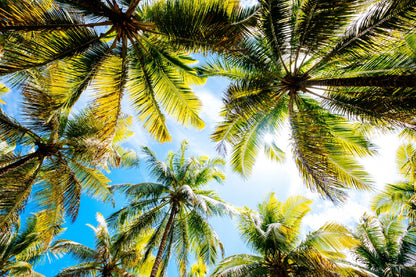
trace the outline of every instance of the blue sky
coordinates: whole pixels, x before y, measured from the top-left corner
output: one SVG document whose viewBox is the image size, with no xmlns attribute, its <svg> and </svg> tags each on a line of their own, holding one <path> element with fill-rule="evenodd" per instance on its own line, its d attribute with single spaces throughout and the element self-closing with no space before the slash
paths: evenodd
<svg viewBox="0 0 416 277">
<path fill-rule="evenodd" d="M 226 171 L 227 178 L 223 184 L 212 183 L 210 186 L 217 191 L 224 200 L 238 207 L 246 206 L 253 209 L 266 197 L 268 193 L 275 192 L 277 197 L 281 200 L 285 200 L 288 196 L 296 194 L 303 195 L 314 201 L 313 210 L 304 218 L 304 228 L 305 232 L 316 229 L 328 221 L 334 221 L 344 224 L 352 228 L 364 212 L 369 209 L 369 202 L 375 192 L 350 192 L 350 200 L 343 205 L 335 206 L 330 202 L 322 200 L 319 196 L 308 191 L 300 178 L 290 154 L 290 142 L 287 132 L 283 131 L 278 134 L 271 134 L 269 138 L 276 141 L 277 145 L 284 149 L 287 155 L 286 161 L 281 164 L 268 161 L 265 157 L 260 155 L 252 174 L 249 178 L 245 179 L 235 173 L 227 166 Z M 147 145 L 158 155 L 159 159 L 164 159 L 169 151 L 177 151 L 181 142 L 185 139 L 189 142 L 189 154 L 216 156 L 215 145 L 209 138 L 218 120 L 222 102 L 221 98 L 228 84 L 227 79 L 215 78 L 210 78 L 205 85 L 193 88 L 203 104 L 201 118 L 207 123 L 204 130 L 187 129 L 175 123 L 173 119 L 168 119 L 173 142 L 162 144 L 156 142 L 144 131 L 139 122 L 135 121 L 134 126 L 135 135 L 127 142 L 126 146 L 139 152 L 142 145 Z M 79 215 L 75 223 L 66 223 L 67 230 L 60 238 L 69 239 L 93 247 L 94 239 L 94 232 L 85 224 L 98 225 L 95 216 L 98 211 L 106 217 L 125 204 L 121 196 L 117 196 L 115 209 L 110 203 L 106 204 L 86 197 L 82 198 Z M 379 156 L 363 159 L 363 163 L 375 180 L 375 191 L 382 188 L 384 184 L 399 180 L 395 164 L 395 152 L 401 142 L 392 135 L 379 135 L 374 141 L 379 147 Z M 244 244 L 235 228 L 236 219 L 226 218 L 216 218 L 212 222 L 225 247 L 226 256 L 250 251 Z M 108 174 L 113 184 L 128 183 L 137 183 L 150 180 L 144 165 L 138 168 L 130 169 L 117 169 Z M 60 259 L 53 259 L 51 264 L 46 259 L 45 264 L 37 267 L 38 271 L 48 277 L 52 277 L 64 267 L 74 265 L 74 261 L 68 257 Z M 2 97 L 7 104 L 2 107 L 9 115 L 15 115 L 21 105 L 17 92 L 13 92 Z M 169 277 L 178 276 L 176 265 L 171 263 L 168 273 Z M 128 107 L 128 100 L 124 99 L 124 103 L 126 113 L 134 114 Z M 81 99 L 81 105 L 89 101 L 86 95 Z M 255 3 L 255 0 L 245 0 L 246 4 Z"/>
</svg>

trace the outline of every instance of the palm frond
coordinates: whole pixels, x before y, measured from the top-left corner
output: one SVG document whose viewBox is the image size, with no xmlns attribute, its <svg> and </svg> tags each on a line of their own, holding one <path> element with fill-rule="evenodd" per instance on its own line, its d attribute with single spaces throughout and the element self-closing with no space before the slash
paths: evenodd
<svg viewBox="0 0 416 277">
<path fill-rule="evenodd" d="M 0 230 L 8 229 L 10 225 L 15 223 L 19 214 L 25 206 L 31 193 L 33 184 L 35 183 L 37 176 L 41 167 L 42 161 L 25 164 L 18 172 L 13 172 L 5 175 L 0 182 L 1 187 L 0 208 L 1 212 L 0 217 Z"/>
<path fill-rule="evenodd" d="M 15 143 L 20 141 L 24 142 L 27 140 L 32 140 L 36 142 L 40 142 L 41 140 L 39 136 L 29 129 L 23 126 L 14 119 L 8 116 L 0 109 L 0 125 L 1 129 L 0 134 L 2 140 L 4 141 L 11 142 Z"/>
<path fill-rule="evenodd" d="M 416 6 L 414 1 L 409 0 L 407 1 L 378 1 L 371 6 L 364 15 L 356 20 L 356 21 L 343 36 L 337 44 L 331 51 L 327 52 L 322 60 L 325 61 L 334 56 L 338 56 L 344 53 L 362 53 L 364 52 L 359 50 L 368 50 L 376 48 L 379 44 L 374 42 L 381 39 L 386 40 L 398 39 L 394 36 L 399 32 L 407 33 L 413 26 L 411 18 L 414 17 Z"/>
<path fill-rule="evenodd" d="M 154 83 L 152 75 L 152 70 L 147 65 L 143 59 L 146 53 L 141 52 L 137 54 L 137 62 L 132 61 L 135 65 L 131 67 L 130 80 L 128 84 L 130 97 L 134 108 L 135 108 L 139 118 L 143 123 L 145 127 L 155 139 L 162 142 L 172 140 L 167 128 L 165 121 L 165 117 L 156 98 L 156 93 L 154 89 Z M 139 51 L 139 46 L 136 51 Z"/>
<path fill-rule="evenodd" d="M 184 125 L 200 128 L 200 129 L 204 127 L 203 121 L 199 118 L 198 113 L 201 107 L 201 104 L 199 100 L 182 79 L 179 73 L 183 71 L 191 73 L 193 70 L 185 65 L 177 58 L 166 51 L 155 46 L 151 41 L 145 40 L 152 61 L 146 61 L 149 71 L 153 77 L 155 97 L 166 112 L 175 118 L 180 123 Z"/>
<path fill-rule="evenodd" d="M 123 96 L 126 85 L 127 67 L 126 60 L 113 56 L 104 61 L 100 69 L 100 74 L 95 78 L 94 83 L 97 87 L 97 93 L 95 97 L 93 113 L 96 118 L 104 123 L 103 128 L 99 133 L 99 135 L 103 142 L 108 143 L 112 141 L 116 131 L 117 123 L 121 115 L 121 100 Z"/>
<path fill-rule="evenodd" d="M 360 243 L 352 235 L 348 229 L 341 225 L 331 222 L 326 224 L 317 230 L 307 235 L 304 241 L 300 243 L 300 247 L 311 247 L 317 249 L 321 253 L 325 255 L 330 258 L 344 258 L 343 250 L 349 249 L 358 245 Z"/>
<path fill-rule="evenodd" d="M 404 216 L 408 217 L 412 221 L 416 220 L 416 216 L 413 201 L 414 196 L 415 192 L 414 184 L 409 182 L 400 182 L 393 184 L 387 184 L 382 192 L 381 192 L 375 196 L 372 202 L 372 209 L 378 214 L 387 213 L 385 212 L 397 213 Z"/>
<path fill-rule="evenodd" d="M 314 0 L 303 1 L 297 11 L 295 24 L 291 40 L 298 53 L 308 54 L 313 53 L 328 46 L 334 39 L 338 35 L 343 31 L 345 27 L 355 16 L 360 7 L 361 1 L 341 1 L 333 2 Z"/>
<path fill-rule="evenodd" d="M 232 24 L 239 22 L 249 15 L 245 9 L 238 8 L 236 2 L 232 1 L 221 1 L 215 0 L 205 1 L 193 0 L 191 1 L 158 1 L 146 10 L 146 17 L 154 23 L 158 31 L 168 36 L 169 41 L 187 50 L 192 49 L 206 52 L 214 50 L 224 50 L 234 45 L 243 36 L 246 29 L 243 24 Z"/>
<path fill-rule="evenodd" d="M 92 249 L 79 243 L 74 242 L 69 240 L 56 240 L 51 246 L 51 250 L 50 250 L 52 253 L 57 252 L 66 252 L 71 254 L 71 256 L 80 261 L 87 262 L 93 262 L 95 258 L 96 252 Z"/>
<path fill-rule="evenodd" d="M 64 269 L 55 276 L 59 277 L 67 277 L 86 276 L 90 276 L 97 273 L 98 271 L 98 267 L 97 263 L 83 263 L 75 266 L 69 267 L 68 267 Z"/>
<path fill-rule="evenodd" d="M 4 53 L 0 62 L 0 74 L 2 75 L 14 73 L 32 68 L 45 66 L 54 61 L 72 57 L 77 54 L 81 53 L 99 41 L 102 38 L 90 30 L 85 28 L 77 28 L 77 29 L 65 31 L 56 31 L 46 32 L 36 36 L 37 40 L 28 39 L 24 37 L 15 35 L 6 42 Z"/>
<path fill-rule="evenodd" d="M 264 264 L 263 257 L 251 255 L 238 254 L 228 257 L 220 262 L 212 274 L 212 276 L 219 277 L 245 276 L 251 276 L 249 277 L 260 276 L 267 276 L 270 272 L 266 265 Z"/>
<path fill-rule="evenodd" d="M 416 180 L 416 150 L 412 144 L 403 144 L 405 145 L 401 145 L 397 152 L 397 162 L 400 173 L 405 177 L 413 181 Z"/>
<path fill-rule="evenodd" d="M 311 107 L 315 105 L 307 99 L 303 98 L 297 100 L 298 110 L 294 112 L 290 119 L 292 130 L 293 147 L 295 152 L 297 165 L 306 180 L 308 187 L 333 201 L 342 201 L 345 193 L 345 189 L 352 188 L 363 190 L 371 188 L 369 178 L 363 169 L 353 158 L 352 153 L 348 153 L 343 145 L 342 138 L 346 136 L 353 138 L 355 134 L 343 123 L 343 119 L 334 115 L 330 115 L 322 110 L 316 105 L 312 111 Z M 361 137 L 362 147 L 371 147 L 371 144 L 365 142 L 365 138 Z M 345 133 L 341 136 L 337 135 L 338 132 Z M 325 119 L 326 115 L 328 115 L 329 119 Z"/>
<path fill-rule="evenodd" d="M 72 86 L 61 86 L 53 91 L 53 95 L 58 98 L 62 99 L 60 105 L 64 108 L 70 110 L 81 96 L 93 82 L 94 77 L 97 76 L 101 68 L 105 62 L 111 55 L 111 49 L 105 42 L 96 42 L 93 47 L 86 50 L 64 63 L 65 68 L 60 70 L 61 73 L 53 77 L 57 79 L 57 84 L 68 83 Z"/>
<path fill-rule="evenodd" d="M 76 177 L 82 185 L 82 189 L 86 192 L 86 194 L 95 198 L 100 199 L 106 202 L 112 199 L 112 196 L 109 187 L 110 180 L 100 171 L 83 165 L 75 161 L 70 161 L 70 167 L 72 171 Z"/>
<path fill-rule="evenodd" d="M 276 67 L 282 66 L 287 74 L 289 72 L 288 65 L 286 65 L 284 57 L 287 53 L 290 34 L 290 24 L 291 12 L 290 1 L 284 0 L 260 0 L 261 10 L 260 9 L 261 17 L 260 23 L 262 32 L 265 34 L 272 54 L 272 59 Z"/>
</svg>

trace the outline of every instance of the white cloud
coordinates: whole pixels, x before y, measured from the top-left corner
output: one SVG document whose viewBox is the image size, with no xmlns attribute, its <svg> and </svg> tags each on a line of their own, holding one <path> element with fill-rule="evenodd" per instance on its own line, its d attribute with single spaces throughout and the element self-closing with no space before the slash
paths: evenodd
<svg viewBox="0 0 416 277">
<path fill-rule="evenodd" d="M 212 126 L 214 126 L 217 122 L 221 121 L 220 113 L 222 105 L 222 100 L 214 95 L 208 91 L 203 89 L 197 89 L 196 92 L 202 103 L 202 108 L 200 114 L 201 118 L 207 123 L 207 127 Z"/>
<path fill-rule="evenodd" d="M 401 179 L 397 169 L 396 160 L 396 153 L 398 148 L 403 141 L 397 137 L 397 134 L 390 134 L 388 135 L 380 135 L 373 140 L 374 143 L 379 146 L 379 153 L 373 157 L 366 158 L 362 160 L 362 162 L 366 170 L 371 174 L 374 179 L 376 185 L 375 186 L 376 189 L 382 189 L 385 184 L 395 182 Z"/>
<path fill-rule="evenodd" d="M 322 226 L 327 222 L 334 222 L 345 225 L 351 228 L 356 224 L 363 213 L 369 211 L 368 202 L 357 201 L 351 200 L 344 204 L 340 206 L 334 206 L 334 204 L 329 201 L 322 200 L 315 203 L 311 212 L 304 217 L 303 224 L 311 230 L 316 230 Z"/>
<path fill-rule="evenodd" d="M 258 3 L 258 1 L 256 0 L 242 0 L 240 1 L 242 6 L 246 7 L 247 6 L 252 6 Z"/>
</svg>

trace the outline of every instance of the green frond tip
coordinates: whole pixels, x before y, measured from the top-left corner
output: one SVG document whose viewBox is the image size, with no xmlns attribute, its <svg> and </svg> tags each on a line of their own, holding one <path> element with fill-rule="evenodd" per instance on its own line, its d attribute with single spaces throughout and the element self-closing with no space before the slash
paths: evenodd
<svg viewBox="0 0 416 277">
<path fill-rule="evenodd" d="M 269 159 L 272 160 L 280 162 L 284 160 L 285 158 L 285 153 L 274 143 L 264 144 L 264 152 Z"/>
</svg>

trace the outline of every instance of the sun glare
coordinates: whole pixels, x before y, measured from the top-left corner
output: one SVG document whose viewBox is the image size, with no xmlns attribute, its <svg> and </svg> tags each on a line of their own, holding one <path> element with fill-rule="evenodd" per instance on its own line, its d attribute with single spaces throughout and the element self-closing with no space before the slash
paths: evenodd
<svg viewBox="0 0 416 277">
<path fill-rule="evenodd" d="M 272 143 L 273 141 L 274 143 L 275 136 L 273 134 L 269 133 L 268 133 L 264 135 L 263 138 L 264 142 L 268 144 Z"/>
</svg>

